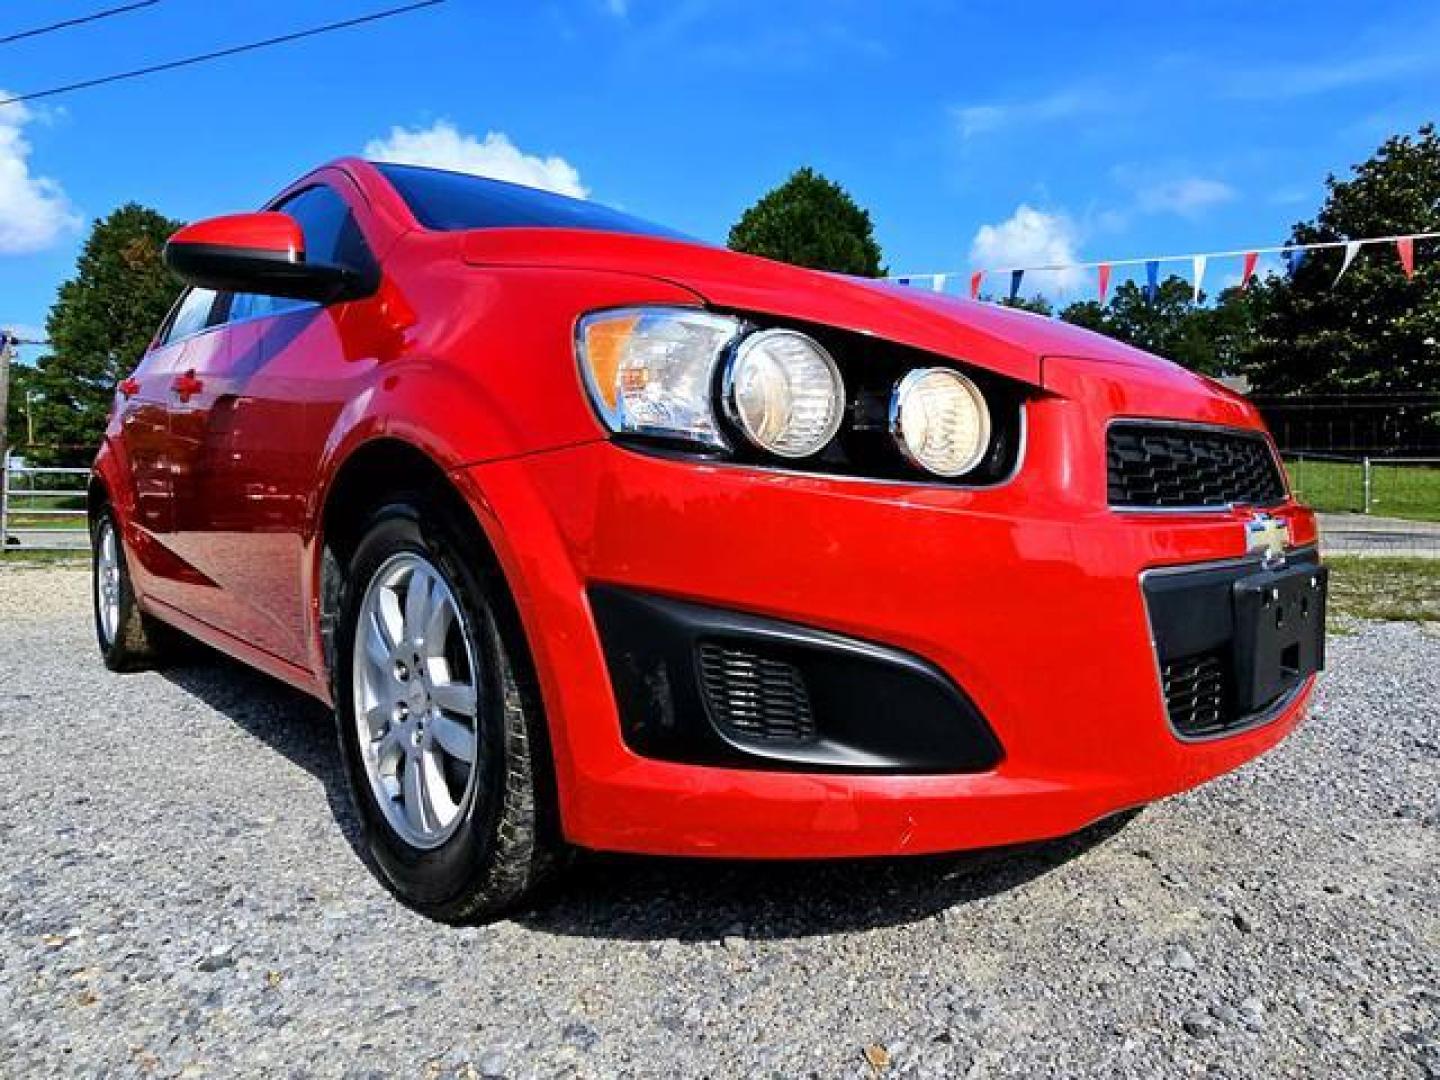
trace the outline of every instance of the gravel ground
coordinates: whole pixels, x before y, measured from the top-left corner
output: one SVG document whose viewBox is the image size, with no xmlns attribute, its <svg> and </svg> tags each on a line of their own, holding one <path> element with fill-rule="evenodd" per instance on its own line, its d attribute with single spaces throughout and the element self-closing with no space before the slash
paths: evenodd
<svg viewBox="0 0 1440 1080">
<path fill-rule="evenodd" d="M 904 862 L 766 866 L 590 858 L 551 904 L 497 925 L 456 931 L 429 923 L 393 903 L 358 861 L 327 715 L 305 699 L 218 657 L 161 675 L 109 676 L 94 655 L 84 574 L 74 570 L 0 568 L 0 739 L 9 769 L 0 804 L 0 1075 L 805 1076 L 1440 1076 L 1440 638 L 1413 626 L 1366 624 L 1335 640 L 1317 717 L 1272 755 L 1219 782 L 1071 840 L 1018 852 Z"/>
</svg>

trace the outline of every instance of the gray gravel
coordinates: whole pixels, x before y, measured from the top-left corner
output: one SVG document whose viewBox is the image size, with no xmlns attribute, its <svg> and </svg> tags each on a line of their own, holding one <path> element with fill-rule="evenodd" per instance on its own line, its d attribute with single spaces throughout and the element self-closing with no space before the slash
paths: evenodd
<svg viewBox="0 0 1440 1080">
<path fill-rule="evenodd" d="M 1440 1076 L 1440 803 L 1440 638 L 1410 625 L 1365 625 L 1336 641 L 1317 717 L 1274 754 L 1213 785 L 1072 840 L 1019 852 L 893 863 L 763 866 L 591 858 L 568 880 L 556 902 L 494 926 L 456 931 L 428 923 L 395 904 L 359 863 L 327 716 L 309 701 L 217 657 L 163 675 L 109 676 L 94 655 L 83 573 L 0 568 L 0 739 L 7 767 L 0 810 L 0 1075 L 811 1076 Z"/>
</svg>

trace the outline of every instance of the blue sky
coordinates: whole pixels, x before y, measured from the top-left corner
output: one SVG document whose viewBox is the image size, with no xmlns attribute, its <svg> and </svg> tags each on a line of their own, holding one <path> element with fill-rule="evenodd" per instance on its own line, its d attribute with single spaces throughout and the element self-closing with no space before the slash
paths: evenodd
<svg viewBox="0 0 1440 1080">
<path fill-rule="evenodd" d="M 892 272 L 1247 247 L 1282 242 L 1292 222 L 1315 213 L 1327 171 L 1343 172 L 1391 133 L 1411 130 L 1440 111 L 1440 9 L 1421 3 L 1118 2 L 942 3 L 937 0 L 589 0 L 512 2 L 453 1 L 396 20 L 198 67 L 0 110 L 0 324 L 40 327 L 89 220 L 133 199 L 185 220 L 256 206 L 292 177 L 327 158 L 371 149 L 483 169 L 593 197 L 719 243 L 743 208 L 796 167 L 809 163 L 843 184 L 871 211 Z M 21 93 L 380 9 L 398 0 L 252 0 L 234 4 L 167 0 L 129 15 L 0 48 L 0 92 Z M 110 0 L 10 0 L 0 12 L 0 36 L 110 6 Z M 1086 280 L 1035 281 L 1082 296 Z M 1238 270 L 1213 264 L 1212 285 Z"/>
</svg>

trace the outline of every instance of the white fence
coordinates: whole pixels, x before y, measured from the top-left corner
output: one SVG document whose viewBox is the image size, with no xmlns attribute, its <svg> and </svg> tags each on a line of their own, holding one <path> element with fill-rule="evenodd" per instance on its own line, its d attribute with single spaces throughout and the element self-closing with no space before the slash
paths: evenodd
<svg viewBox="0 0 1440 1080">
<path fill-rule="evenodd" d="M 82 468 L 30 467 L 9 459 L 0 471 L 0 545 L 8 553 L 27 550 L 80 551 L 89 548 L 86 491 L 90 470 Z"/>
</svg>

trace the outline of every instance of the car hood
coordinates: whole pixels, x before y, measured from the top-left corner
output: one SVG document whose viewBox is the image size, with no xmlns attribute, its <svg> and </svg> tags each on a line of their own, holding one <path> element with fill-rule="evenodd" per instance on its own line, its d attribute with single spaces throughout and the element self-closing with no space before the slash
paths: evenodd
<svg viewBox="0 0 1440 1080">
<path fill-rule="evenodd" d="M 686 288 L 709 306 L 815 323 L 870 335 L 973 364 L 1042 387 L 1045 357 L 1070 357 L 1143 369 L 1145 381 L 1212 396 L 1227 393 L 1212 382 L 1170 362 L 1095 333 L 1056 320 L 990 303 L 981 303 L 920 288 L 810 270 L 703 244 L 659 238 L 575 230 L 517 229 L 476 230 L 461 235 L 463 259 L 473 265 L 526 265 L 627 272 L 662 279 Z"/>
</svg>

